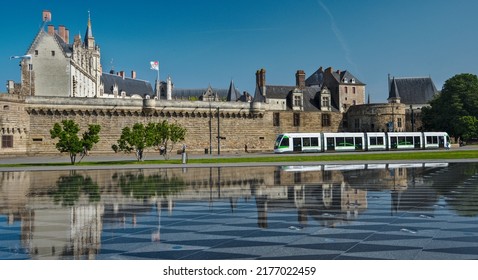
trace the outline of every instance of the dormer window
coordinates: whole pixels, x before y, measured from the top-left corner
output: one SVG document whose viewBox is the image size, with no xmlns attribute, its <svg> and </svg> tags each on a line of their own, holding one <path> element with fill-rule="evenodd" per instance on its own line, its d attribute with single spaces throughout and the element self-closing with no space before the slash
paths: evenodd
<svg viewBox="0 0 478 280">
<path fill-rule="evenodd" d="M 351 83 L 355 83 L 355 79 L 353 77 L 351 80 Z"/>
<path fill-rule="evenodd" d="M 348 81 L 345 77 L 342 81 L 344 83 L 348 83 Z"/>
</svg>

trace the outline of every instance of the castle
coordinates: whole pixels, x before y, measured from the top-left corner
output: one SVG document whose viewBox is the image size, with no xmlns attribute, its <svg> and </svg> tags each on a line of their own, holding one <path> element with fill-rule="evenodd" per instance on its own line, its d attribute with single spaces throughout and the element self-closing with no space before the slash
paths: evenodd
<svg viewBox="0 0 478 280">
<path fill-rule="evenodd" d="M 229 89 L 215 89 L 210 86 L 206 89 L 184 90 L 175 88 L 169 76 L 166 82 L 156 81 L 154 90 L 149 82 L 137 79 L 135 70 L 126 78 L 125 71 L 103 73 L 100 48 L 93 35 L 91 20 L 89 16 L 83 40 L 78 34 L 70 44 L 69 29 L 62 25 L 57 28 L 50 24 L 52 14 L 48 11 L 42 11 L 43 24 L 20 63 L 21 73 L 21 83 L 7 81 L 8 94 L 0 94 L 0 122 L 1 136 L 0 155 L 56 153 L 55 142 L 50 137 L 49 131 L 54 123 L 71 118 L 84 129 L 92 123 L 101 125 L 100 141 L 92 152 L 112 153 L 111 147 L 119 138 L 122 128 L 137 123 L 159 122 L 165 120 L 179 124 L 187 129 L 186 142 L 190 152 L 217 151 L 242 152 L 246 144 L 249 151 L 270 151 L 277 134 L 284 132 L 390 131 L 416 131 L 420 130 L 419 111 L 437 92 L 430 78 L 389 78 L 389 103 L 377 104 L 365 103 L 366 86 L 350 72 L 321 67 L 308 78 L 303 70 L 295 71 L 296 85 L 267 85 L 266 80 L 266 69 L 256 71 L 256 89 L 253 96 L 246 92 L 241 95 L 231 80 Z"/>
</svg>

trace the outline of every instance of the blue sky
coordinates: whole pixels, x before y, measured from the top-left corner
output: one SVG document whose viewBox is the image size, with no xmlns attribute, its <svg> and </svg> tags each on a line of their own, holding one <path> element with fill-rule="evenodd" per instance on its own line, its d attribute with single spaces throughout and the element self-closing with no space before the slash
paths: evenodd
<svg viewBox="0 0 478 280">
<path fill-rule="evenodd" d="M 125 1 L 93 1 L 27 0 L 23 1 L 9 1 L 0 20 L 4 39 L 0 45 L 0 81 L 20 80 L 18 61 L 10 60 L 9 56 L 25 54 L 41 25 L 41 14 L 44 9 L 51 10 L 53 26 L 64 25 L 70 30 L 70 41 L 76 33 L 84 36 L 89 10 L 91 14 L 93 34 L 101 50 L 103 70 L 107 72 L 113 67 L 115 71 L 136 71 L 139 79 L 155 82 L 156 72 L 149 69 L 150 60 L 159 60 L 161 80 L 170 75 L 176 88 L 204 88 L 210 85 L 217 88 L 228 88 L 231 79 L 240 90 L 255 93 L 255 71 L 264 67 L 267 71 L 266 82 L 271 85 L 295 85 L 295 71 L 303 69 L 308 77 L 321 66 L 349 71 L 366 84 L 372 102 L 385 102 L 388 96 L 387 75 L 402 77 L 430 76 L 439 90 L 446 80 L 457 74 L 464 73 L 478 74 L 478 20 L 476 16 L 478 1 L 472 0 L 445 1 L 441 0 L 403 0 L 399 1 L 377 0 L 275 0 L 207 1 L 191 0 L 175 1 L 147 0 Z"/>
</svg>

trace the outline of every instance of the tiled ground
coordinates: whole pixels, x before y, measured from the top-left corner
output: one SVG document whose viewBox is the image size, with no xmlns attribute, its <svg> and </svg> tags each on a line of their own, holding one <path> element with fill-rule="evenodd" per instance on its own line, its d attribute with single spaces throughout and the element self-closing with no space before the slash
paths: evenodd
<svg viewBox="0 0 478 280">
<path fill-rule="evenodd" d="M 71 233 L 71 229 L 59 226 L 56 222 L 38 223 L 40 210 L 37 210 L 34 236 L 26 236 L 27 231 L 25 222 L 7 223 L 7 215 L 0 215 L 0 259 L 91 259 L 108 260 L 125 259 L 129 260 L 142 259 L 195 260 L 265 259 L 345 260 L 350 259 L 449 260 L 478 259 L 478 187 L 476 174 L 457 177 L 454 169 L 446 167 L 432 172 L 423 177 L 426 187 L 410 186 L 407 191 L 398 194 L 392 190 L 379 190 L 374 186 L 353 186 L 359 189 L 370 188 L 367 192 L 367 207 L 356 215 L 346 216 L 340 208 L 329 209 L 309 207 L 305 209 L 305 218 L 299 222 L 298 209 L 289 201 L 269 201 L 265 207 L 261 206 L 257 198 L 240 198 L 232 204 L 229 199 L 214 199 L 210 201 L 190 200 L 176 200 L 171 212 L 165 207 L 157 210 L 157 204 L 143 203 L 127 205 L 117 211 L 106 205 L 101 218 L 99 242 L 88 243 L 89 234 L 83 234 L 82 240 L 69 240 L 65 236 Z M 309 205 L 315 205 L 313 197 L 322 195 L 322 189 L 309 192 L 312 197 Z M 61 244 L 69 244 L 55 249 L 47 247 L 54 240 Z M 437 198 L 430 203 L 430 196 Z M 44 239 L 39 238 L 40 231 Z"/>
</svg>

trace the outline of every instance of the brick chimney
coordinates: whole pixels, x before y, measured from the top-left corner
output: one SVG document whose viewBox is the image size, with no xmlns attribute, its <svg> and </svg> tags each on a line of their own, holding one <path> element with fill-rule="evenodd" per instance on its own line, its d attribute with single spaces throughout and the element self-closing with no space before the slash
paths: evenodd
<svg viewBox="0 0 478 280">
<path fill-rule="evenodd" d="M 48 25 L 48 34 L 52 36 L 55 34 L 55 29 L 53 25 Z"/>
<path fill-rule="evenodd" d="M 125 77 L 125 72 L 123 71 L 121 71 L 117 74 L 120 76 L 124 79 Z"/>
<path fill-rule="evenodd" d="M 65 29 L 65 38 L 64 39 L 65 43 L 69 44 L 69 30 L 67 29 Z"/>
<path fill-rule="evenodd" d="M 265 76 L 266 71 L 263 67 L 262 69 L 256 71 L 256 84 L 260 87 L 264 87 L 266 83 Z"/>
<path fill-rule="evenodd" d="M 136 71 L 132 70 L 134 71 L 131 71 L 131 77 L 132 79 L 136 79 L 137 75 L 136 76 Z"/>
<path fill-rule="evenodd" d="M 296 87 L 300 89 L 304 89 L 305 87 L 305 74 L 304 70 L 298 70 L 296 73 Z"/>
<path fill-rule="evenodd" d="M 60 25 L 58 28 L 58 32 L 61 39 L 65 42 L 65 31 L 66 29 L 64 25 Z"/>
</svg>

